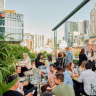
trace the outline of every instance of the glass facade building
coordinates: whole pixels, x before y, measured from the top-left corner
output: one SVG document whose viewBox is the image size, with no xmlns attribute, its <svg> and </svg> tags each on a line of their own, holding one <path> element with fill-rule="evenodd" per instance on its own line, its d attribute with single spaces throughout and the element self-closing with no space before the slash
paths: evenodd
<svg viewBox="0 0 96 96">
<path fill-rule="evenodd" d="M 4 36 L 3 37 L 7 35 L 8 35 L 5 39 L 5 41 L 15 41 L 19 42 L 23 41 L 23 33 L 24 29 L 23 26 L 24 24 L 23 19 L 23 15 L 21 14 L 6 12 L 2 12 L 4 11 L 0 12 L 0 36 Z"/>
<path fill-rule="evenodd" d="M 67 46 L 72 47 L 73 45 L 73 33 L 72 35 L 73 32 L 78 30 L 77 22 L 67 21 L 66 21 L 64 25 L 64 31 L 65 41 L 67 42 Z"/>
<path fill-rule="evenodd" d="M 3 11 L 5 6 L 5 0 L 0 0 L 0 11 Z"/>
</svg>

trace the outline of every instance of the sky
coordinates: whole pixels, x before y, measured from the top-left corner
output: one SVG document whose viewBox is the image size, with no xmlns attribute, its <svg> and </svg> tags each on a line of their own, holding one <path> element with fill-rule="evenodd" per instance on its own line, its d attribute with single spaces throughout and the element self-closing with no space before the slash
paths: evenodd
<svg viewBox="0 0 96 96">
<path fill-rule="evenodd" d="M 51 30 L 62 20 L 75 8 L 84 0 L 6 0 L 6 6 L 6 10 L 15 10 L 17 14 L 18 13 L 23 14 L 24 16 L 24 33 L 29 33 L 33 34 L 35 33 L 40 34 L 44 34 L 45 36 L 45 40 L 47 40 L 47 38 L 54 38 L 54 32 Z M 90 12 L 94 7 L 95 0 L 92 0 L 80 10 L 73 16 L 68 20 L 72 21 L 87 20 L 91 19 L 90 18 Z M 64 34 L 64 26 L 62 25 L 57 31 L 58 35 L 57 33 L 58 39 L 62 39 L 62 37 Z"/>
</svg>

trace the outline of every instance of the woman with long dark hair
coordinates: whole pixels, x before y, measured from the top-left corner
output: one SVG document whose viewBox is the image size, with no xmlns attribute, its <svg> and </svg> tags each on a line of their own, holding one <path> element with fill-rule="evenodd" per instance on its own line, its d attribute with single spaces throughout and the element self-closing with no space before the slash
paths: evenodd
<svg viewBox="0 0 96 96">
<path fill-rule="evenodd" d="M 95 57 L 93 49 L 90 49 L 90 57 L 89 55 L 88 60 L 91 64 L 92 62 L 92 71 L 95 71 Z"/>
<path fill-rule="evenodd" d="M 87 61 L 87 57 L 85 53 L 85 49 L 83 48 L 82 48 L 79 55 L 79 67 L 81 65 L 83 61 Z"/>
<path fill-rule="evenodd" d="M 58 58 L 57 58 L 55 63 L 56 67 L 61 66 L 62 66 L 64 70 L 64 64 L 63 53 L 61 52 L 58 53 Z"/>
<path fill-rule="evenodd" d="M 35 60 L 36 69 L 37 68 L 43 69 L 45 64 L 42 58 L 43 58 L 43 54 L 41 53 L 40 52 Z"/>
</svg>

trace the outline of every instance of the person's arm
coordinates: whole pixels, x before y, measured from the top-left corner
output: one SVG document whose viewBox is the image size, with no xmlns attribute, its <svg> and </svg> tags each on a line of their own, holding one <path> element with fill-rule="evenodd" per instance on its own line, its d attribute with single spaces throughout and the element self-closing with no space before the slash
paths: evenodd
<svg viewBox="0 0 96 96">
<path fill-rule="evenodd" d="M 72 68 L 72 71 L 71 78 L 77 77 L 78 75 L 79 74 L 74 74 L 74 68 Z"/>
<path fill-rule="evenodd" d="M 51 89 L 51 90 L 55 88 L 57 85 L 55 85 L 49 89 Z"/>
<path fill-rule="evenodd" d="M 78 80 L 78 82 L 83 83 L 84 76 L 82 72 Z"/>
<path fill-rule="evenodd" d="M 33 93 L 31 92 L 26 95 L 24 96 L 33 96 Z"/>
<path fill-rule="evenodd" d="M 22 83 L 21 82 L 22 86 L 27 86 L 29 83 L 26 81 Z"/>
<path fill-rule="evenodd" d="M 81 68 L 80 66 L 79 69 L 79 75 L 82 73 Z"/>
<path fill-rule="evenodd" d="M 87 57 L 85 53 L 84 55 L 86 62 L 88 58 Z"/>
<path fill-rule="evenodd" d="M 38 61 L 42 63 L 42 65 L 45 65 L 45 62 L 41 59 Z"/>
<path fill-rule="evenodd" d="M 23 86 L 20 82 L 18 88 L 18 90 L 16 90 L 22 94 L 22 96 L 24 95 Z M 19 96 L 20 96 L 20 95 L 19 94 Z"/>
</svg>

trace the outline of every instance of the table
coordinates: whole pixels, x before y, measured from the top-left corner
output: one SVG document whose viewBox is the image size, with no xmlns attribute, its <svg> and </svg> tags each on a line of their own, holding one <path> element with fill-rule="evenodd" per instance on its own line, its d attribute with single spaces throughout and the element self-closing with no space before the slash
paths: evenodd
<svg viewBox="0 0 96 96">
<path fill-rule="evenodd" d="M 47 82 L 46 80 L 41 80 L 41 69 L 34 69 L 24 72 L 25 76 L 26 76 L 25 80 L 26 82 L 26 80 L 30 82 L 30 84 L 34 85 L 39 87 L 39 94 L 41 91 L 41 86 L 45 85 Z"/>
<path fill-rule="evenodd" d="M 41 91 L 41 86 L 45 85 L 46 83 L 47 85 L 47 80 L 42 80 L 44 81 L 36 81 L 38 82 L 31 81 L 30 83 L 39 88 L 39 95 Z"/>
</svg>

